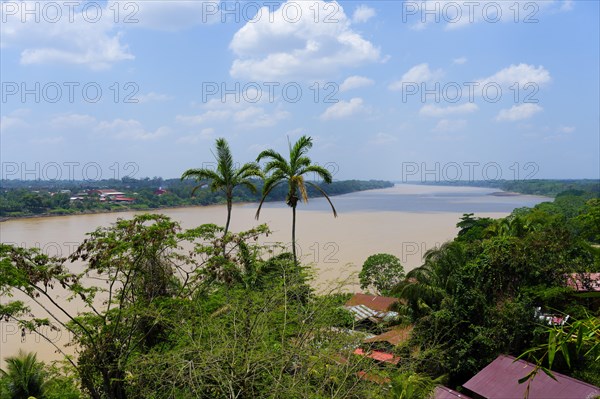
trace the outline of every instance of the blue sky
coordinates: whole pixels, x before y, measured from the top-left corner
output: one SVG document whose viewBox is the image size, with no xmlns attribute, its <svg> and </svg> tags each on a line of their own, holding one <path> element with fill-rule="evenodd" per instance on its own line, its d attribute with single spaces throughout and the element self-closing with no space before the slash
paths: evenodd
<svg viewBox="0 0 600 399">
<path fill-rule="evenodd" d="M 252 161 L 261 149 L 270 148 L 286 152 L 287 142 L 307 133 L 314 138 L 312 160 L 333 170 L 335 179 L 447 180 L 464 179 L 600 178 L 599 36 L 600 13 L 597 1 L 314 1 L 232 2 L 110 1 L 3 1 L 1 33 L 1 149 L 3 178 L 43 178 L 178 177 L 186 168 L 212 165 L 211 148 L 216 137 L 227 137 L 238 161 Z"/>
</svg>

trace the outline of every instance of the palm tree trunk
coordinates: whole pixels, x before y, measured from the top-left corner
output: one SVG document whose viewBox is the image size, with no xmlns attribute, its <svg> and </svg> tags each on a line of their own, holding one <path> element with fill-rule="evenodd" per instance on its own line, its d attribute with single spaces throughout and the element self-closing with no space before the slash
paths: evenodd
<svg viewBox="0 0 600 399">
<path fill-rule="evenodd" d="M 227 219 L 225 228 L 223 236 L 222 243 L 223 256 L 226 257 L 226 236 L 228 232 L 231 218 L 232 206 L 232 198 L 228 196 L 227 201 Z"/>
<path fill-rule="evenodd" d="M 292 207 L 293 216 L 292 223 L 292 250 L 294 262 L 295 266 L 298 266 L 298 264 L 296 252 L 296 240 L 295 236 L 296 218 L 296 208 L 295 203 Z"/>
</svg>

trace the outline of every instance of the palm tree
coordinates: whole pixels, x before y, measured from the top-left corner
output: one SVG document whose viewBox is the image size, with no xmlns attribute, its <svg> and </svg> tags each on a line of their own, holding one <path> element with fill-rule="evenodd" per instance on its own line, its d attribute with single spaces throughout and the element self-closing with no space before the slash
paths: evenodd
<svg viewBox="0 0 600 399">
<path fill-rule="evenodd" d="M 315 173 L 327 183 L 332 183 L 332 178 L 331 173 L 326 169 L 320 166 L 312 164 L 311 160 L 305 155 L 311 147 L 312 149 L 312 138 L 307 136 L 303 136 L 292 146 L 288 139 L 289 155 L 289 162 L 279 153 L 271 149 L 262 151 L 257 158 L 258 163 L 265 157 L 269 160 L 266 165 L 264 170 L 265 174 L 271 173 L 266 179 L 264 183 L 261 200 L 256 213 L 256 219 L 258 219 L 260 214 L 261 208 L 266 198 L 273 189 L 284 182 L 288 182 L 288 191 L 286 197 L 286 204 L 292 208 L 292 250 L 294 262 L 297 266 L 295 227 L 296 229 L 296 207 L 300 199 L 304 202 L 308 202 L 307 185 L 311 186 L 321 193 L 328 201 L 336 218 L 337 212 L 330 199 L 326 193 L 316 184 L 304 179 L 304 175 L 308 173 Z"/>
<path fill-rule="evenodd" d="M 438 308 L 444 298 L 454 293 L 457 284 L 455 271 L 466 262 L 466 256 L 464 248 L 459 242 L 449 241 L 438 247 L 430 249 L 424 254 L 424 264 L 408 272 L 404 281 L 399 284 L 392 290 L 406 301 L 414 319 L 422 315 Z"/>
<path fill-rule="evenodd" d="M 227 205 L 227 219 L 224 232 L 225 236 L 229 229 L 231 217 L 233 198 L 233 191 L 235 187 L 242 185 L 256 193 L 256 188 L 251 179 L 253 177 L 263 177 L 262 171 L 256 162 L 247 163 L 236 169 L 228 143 L 223 137 L 216 140 L 216 149 L 217 153 L 215 156 L 217 163 L 217 171 L 205 168 L 195 169 L 189 169 L 182 174 L 181 179 L 192 178 L 201 183 L 192 190 L 192 196 L 198 188 L 208 185 L 212 192 L 221 191 L 225 194 Z M 202 182 L 207 180 L 211 182 L 204 182 Z"/>
<path fill-rule="evenodd" d="M 26 399 L 30 397 L 34 397 L 39 399 L 44 397 L 44 380 L 43 363 L 37 361 L 36 353 L 26 353 L 19 351 L 18 355 L 13 357 L 9 357 L 5 359 L 7 370 L 0 370 L 0 375 L 8 380 L 8 387 L 10 398 L 15 399 Z"/>
</svg>

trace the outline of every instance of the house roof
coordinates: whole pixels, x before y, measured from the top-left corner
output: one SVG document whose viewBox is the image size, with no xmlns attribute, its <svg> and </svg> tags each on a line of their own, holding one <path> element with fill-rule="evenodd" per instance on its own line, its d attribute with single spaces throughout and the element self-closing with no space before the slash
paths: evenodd
<svg viewBox="0 0 600 399">
<path fill-rule="evenodd" d="M 519 384 L 518 380 L 524 377 L 533 369 L 534 365 L 523 360 L 516 360 L 513 356 L 501 355 L 463 385 L 468 390 L 487 399 L 524 399 L 527 382 Z M 552 372 L 556 380 L 549 377 L 544 372 L 540 371 L 531 382 L 528 399 L 586 399 L 600 394 L 600 388 L 594 386 L 556 372 Z"/>
<path fill-rule="evenodd" d="M 600 292 L 600 273 L 571 273 L 566 276 L 567 287 L 568 286 L 572 288 L 578 292 Z"/>
<path fill-rule="evenodd" d="M 402 327 L 392 329 L 386 332 L 376 336 L 368 338 L 363 341 L 364 343 L 387 342 L 395 346 L 399 344 L 408 340 L 413 329 L 412 325 L 408 326 Z"/>
<path fill-rule="evenodd" d="M 353 353 L 361 356 L 365 356 L 377 361 L 382 362 L 388 363 L 396 365 L 400 361 L 400 357 L 397 357 L 392 354 L 387 353 L 379 351 L 374 351 L 366 352 L 360 348 L 356 348 Z"/>
<path fill-rule="evenodd" d="M 397 298 L 381 296 L 378 296 L 360 293 L 356 293 L 346 302 L 346 306 L 350 307 L 358 305 L 363 305 L 371 309 L 378 311 L 389 311 L 392 305 L 400 301 Z"/>
<path fill-rule="evenodd" d="M 376 311 L 371 309 L 364 305 L 358 305 L 354 306 L 346 307 L 354 316 L 355 321 L 358 322 L 368 319 L 374 323 L 377 324 L 382 321 L 386 321 L 398 316 L 398 312 L 388 311 Z"/>
<path fill-rule="evenodd" d="M 121 192 L 113 189 L 96 189 L 90 191 L 95 192 L 101 195 L 121 195 L 125 194 Z"/>
<path fill-rule="evenodd" d="M 444 386 L 437 386 L 434 391 L 433 394 L 433 399 L 471 399 L 470 397 L 466 395 L 453 390 Z"/>
</svg>

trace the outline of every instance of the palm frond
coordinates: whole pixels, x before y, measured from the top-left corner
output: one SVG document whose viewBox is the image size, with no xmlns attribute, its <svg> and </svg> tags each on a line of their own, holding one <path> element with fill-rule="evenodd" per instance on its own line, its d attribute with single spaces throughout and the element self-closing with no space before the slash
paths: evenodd
<svg viewBox="0 0 600 399">
<path fill-rule="evenodd" d="M 256 161 L 256 162 L 260 162 L 262 159 L 266 158 L 270 158 L 270 159 L 279 161 L 283 163 L 287 163 L 284 157 L 279 153 L 271 149 L 268 149 L 263 151 L 257 156 Z"/>
<path fill-rule="evenodd" d="M 314 173 L 320 177 L 326 183 L 330 184 L 332 181 L 332 176 L 330 171 L 325 168 L 318 165 L 308 165 L 300 170 L 298 173 L 299 174 L 303 175 L 307 173 Z"/>
<path fill-rule="evenodd" d="M 325 192 L 325 191 L 320 188 L 317 184 L 310 182 L 305 182 L 308 184 L 323 194 L 323 195 L 330 205 L 332 209 L 335 218 L 336 216 L 337 218 L 337 212 L 330 198 Z"/>
<path fill-rule="evenodd" d="M 262 206 L 266 198 L 273 189 L 284 181 L 282 179 L 275 176 L 276 177 L 272 176 L 266 180 L 265 181 L 263 188 L 263 192 L 262 197 L 257 210 L 255 217 L 258 221 Z"/>
</svg>

